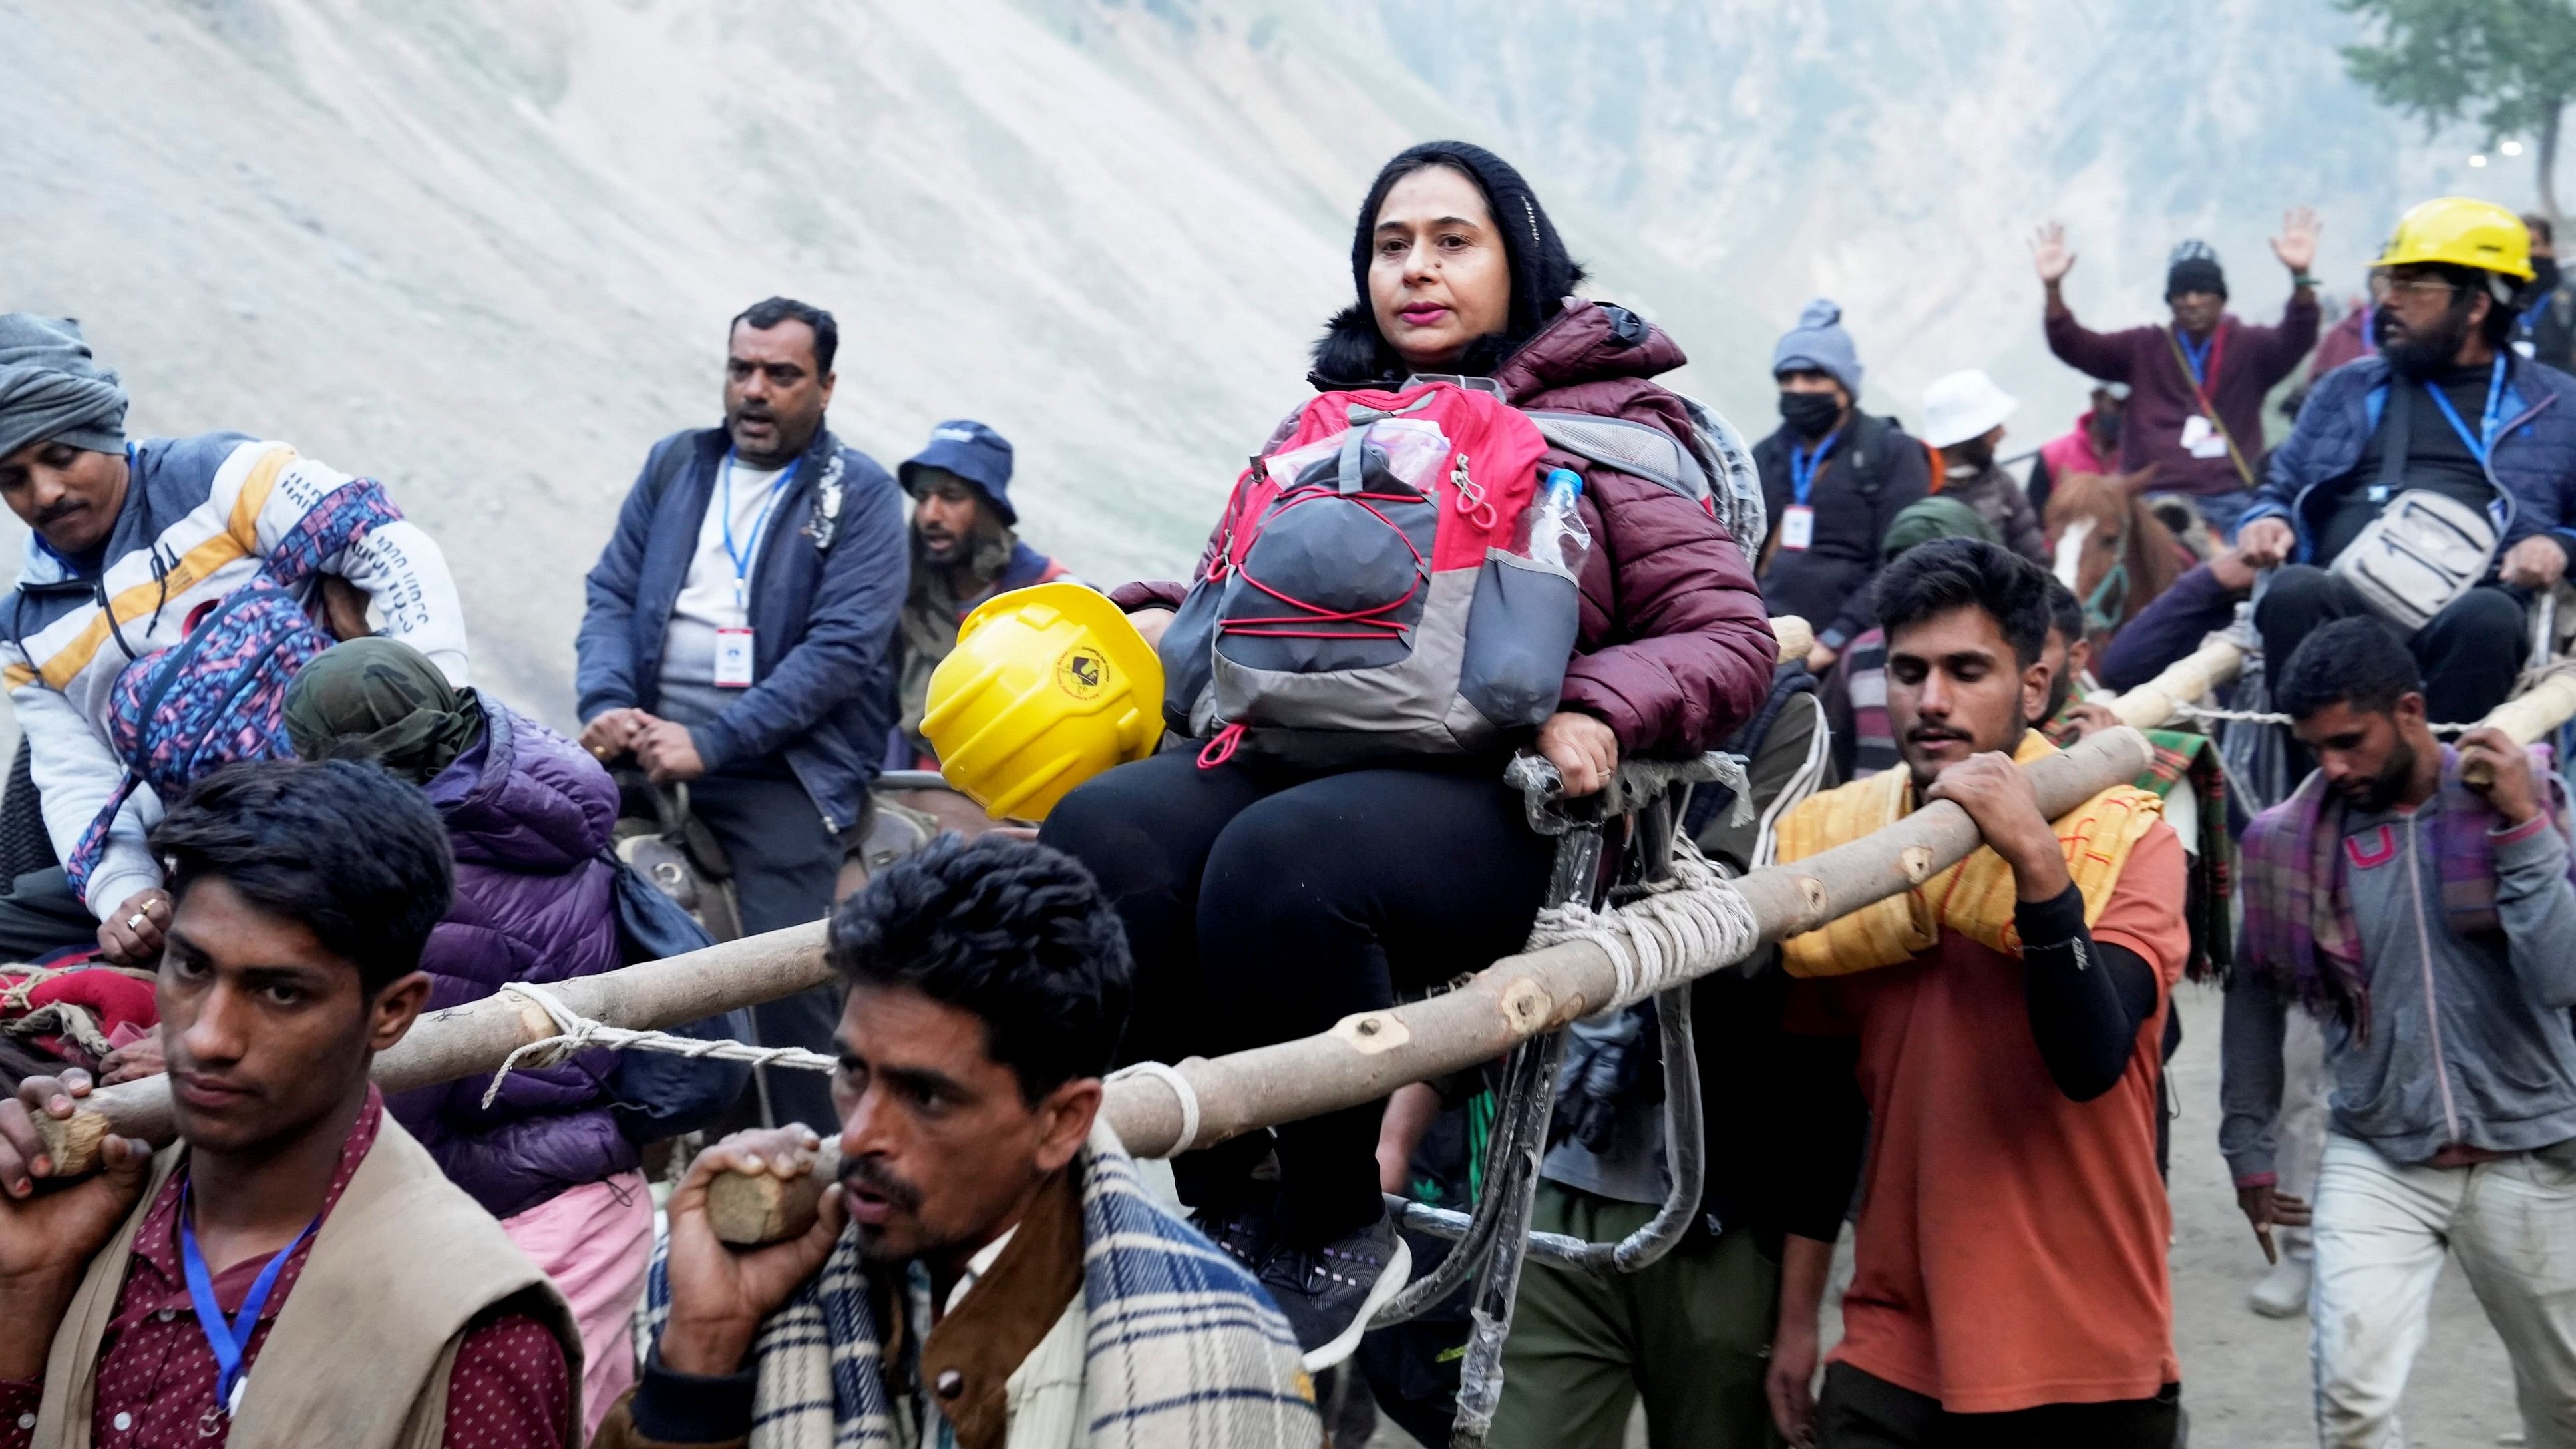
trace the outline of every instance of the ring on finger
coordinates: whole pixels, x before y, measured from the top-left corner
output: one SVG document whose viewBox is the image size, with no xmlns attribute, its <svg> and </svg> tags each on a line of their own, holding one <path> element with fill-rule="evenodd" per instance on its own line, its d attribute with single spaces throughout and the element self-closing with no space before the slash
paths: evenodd
<svg viewBox="0 0 2576 1449">
<path fill-rule="evenodd" d="M 140 930 L 147 924 L 148 918 L 146 912 L 136 911 L 125 923 L 128 929 L 135 930 Z"/>
</svg>

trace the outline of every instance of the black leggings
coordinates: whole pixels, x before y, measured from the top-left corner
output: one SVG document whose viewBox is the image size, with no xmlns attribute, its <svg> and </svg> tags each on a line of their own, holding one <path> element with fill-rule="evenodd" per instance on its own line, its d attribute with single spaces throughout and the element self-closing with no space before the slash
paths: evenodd
<svg viewBox="0 0 2576 1449">
<path fill-rule="evenodd" d="M 1072 792 L 1046 819 L 1040 840 L 1083 859 L 1121 912 L 1137 967 L 1136 1004 L 1120 1058 L 1169 1060 L 1237 1051 L 1325 1031 L 1344 1016 L 1393 1006 L 1399 995 L 1440 984 L 1521 950 L 1547 885 L 1554 843 L 1532 832 L 1493 760 L 1444 768 L 1369 769 L 1322 775 L 1239 761 L 1202 770 L 1191 753 L 1167 753 L 1115 769 Z M 1374 1156 L 1382 1102 L 1279 1127 L 1280 1228 L 1293 1242 L 1321 1243 L 1366 1225 L 1382 1211 Z M 1268 1143 L 1257 1132 L 1175 1164 L 1185 1200 L 1206 1208 L 1239 1191 Z"/>
<path fill-rule="evenodd" d="M 2478 721 L 2508 698 L 2530 648 L 2524 606 L 2518 594 L 2490 584 L 2469 590 L 2410 635 L 2393 623 L 2388 627 L 2406 643 L 2421 669 L 2429 718 L 2437 722 Z M 2298 644 L 2324 622 L 2373 614 L 2361 592 L 2342 577 L 2309 565 L 2290 565 L 2277 571 L 2255 611 L 2255 625 L 2263 641 L 2266 678 L 2277 687 Z"/>
</svg>

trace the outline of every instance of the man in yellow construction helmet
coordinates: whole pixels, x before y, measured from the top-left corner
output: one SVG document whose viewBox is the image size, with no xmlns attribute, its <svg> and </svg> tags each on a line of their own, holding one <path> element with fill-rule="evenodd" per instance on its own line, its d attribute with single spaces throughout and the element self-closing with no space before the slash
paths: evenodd
<svg viewBox="0 0 2576 1449">
<path fill-rule="evenodd" d="M 2505 700 L 2525 659 L 2524 599 L 2562 578 L 2576 536 L 2576 378 L 2515 354 L 2508 344 L 2533 277 L 2529 232 L 2511 211 L 2488 202 L 2445 197 L 2419 205 L 2404 215 L 2373 269 L 2378 351 L 2320 379 L 2292 434 L 2270 457 L 2261 491 L 2240 528 L 2239 543 L 2250 563 L 2278 569 L 2255 614 L 2267 660 L 2282 661 L 2317 625 L 2335 618 L 2376 613 L 2404 635 L 2424 672 L 2428 706 L 2437 721 L 2476 721 Z M 2399 562 L 2425 556 L 2426 529 L 2450 539 L 2455 564 L 2423 570 Z"/>
</svg>

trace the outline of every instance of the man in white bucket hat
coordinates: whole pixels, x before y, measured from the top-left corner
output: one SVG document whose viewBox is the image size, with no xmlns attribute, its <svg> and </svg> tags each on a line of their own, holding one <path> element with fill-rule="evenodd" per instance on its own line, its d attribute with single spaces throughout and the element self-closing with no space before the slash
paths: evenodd
<svg viewBox="0 0 2576 1449">
<path fill-rule="evenodd" d="M 1934 382 L 1924 394 L 1924 437 L 1940 454 L 1943 476 L 1936 481 L 1935 492 L 1970 505 L 1995 528 L 2004 545 L 2044 565 L 2050 557 L 2038 514 L 2023 486 L 1995 462 L 1998 446 L 2005 435 L 2004 421 L 2018 406 L 2017 400 L 2001 390 L 1984 371 L 1973 369 L 1953 373 Z"/>
</svg>

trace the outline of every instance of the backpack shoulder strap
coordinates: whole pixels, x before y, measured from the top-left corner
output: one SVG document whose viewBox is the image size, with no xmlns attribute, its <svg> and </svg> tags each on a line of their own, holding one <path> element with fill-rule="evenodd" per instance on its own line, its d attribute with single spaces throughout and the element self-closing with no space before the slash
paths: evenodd
<svg viewBox="0 0 2576 1449">
<path fill-rule="evenodd" d="M 1851 449 L 1847 455 L 1852 483 L 1859 493 L 1864 506 L 1874 509 L 1884 483 L 1887 464 L 1887 435 L 1892 429 L 1882 420 L 1860 413 L 1855 408 L 1851 428 Z"/>
<path fill-rule="evenodd" d="M 674 437 L 663 450 L 660 458 L 646 478 L 647 499 L 657 509 L 672 485 L 694 462 L 696 451 L 693 433 Z"/>
<path fill-rule="evenodd" d="M 2381 443 L 2383 451 L 2380 470 L 2375 480 L 2383 503 L 2402 491 L 2408 451 L 2411 446 L 2411 423 L 2412 401 L 2408 383 L 2392 370 L 2389 376 L 2383 410 Z"/>
<path fill-rule="evenodd" d="M 1696 456 L 1662 429 L 1630 420 L 1575 413 L 1532 411 L 1527 414 L 1549 444 L 1599 465 L 1651 481 L 1697 503 L 1711 496 L 1711 482 Z"/>
</svg>

